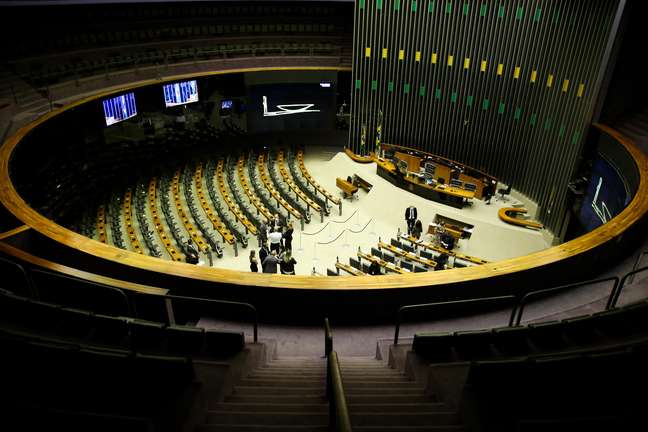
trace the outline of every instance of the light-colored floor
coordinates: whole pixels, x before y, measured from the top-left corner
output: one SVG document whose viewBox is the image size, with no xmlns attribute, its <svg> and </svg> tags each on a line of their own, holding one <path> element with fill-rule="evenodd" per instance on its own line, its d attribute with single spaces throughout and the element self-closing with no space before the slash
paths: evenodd
<svg viewBox="0 0 648 432">
<path fill-rule="evenodd" d="M 321 222 L 319 215 L 313 214 L 311 223 L 306 224 L 303 231 L 296 223 L 293 244 L 293 256 L 297 261 L 296 274 L 310 274 L 314 268 L 317 273 L 326 274 L 326 268 L 334 269 L 336 259 L 348 264 L 348 257 L 356 257 L 358 247 L 369 254 L 371 247 L 377 247 L 379 237 L 387 242 L 397 235 L 398 230 L 407 231 L 404 216 L 406 206 L 415 205 L 425 230 L 437 214 L 475 225 L 470 239 L 460 241 L 458 251 L 492 261 L 523 255 L 544 249 L 550 246 L 541 232 L 510 225 L 500 221 L 497 215 L 499 208 L 512 203 L 493 200 L 491 206 L 480 200 L 473 200 L 473 205 L 458 209 L 428 200 L 396 187 L 377 175 L 375 164 L 360 164 L 353 161 L 342 152 L 334 152 L 328 148 L 309 148 L 305 155 L 305 163 L 309 172 L 324 188 L 335 194 L 341 194 L 335 184 L 336 177 L 346 178 L 350 175 L 357 174 L 372 184 L 374 188 L 368 193 L 360 189 L 355 200 L 343 200 L 341 216 L 337 206 L 331 207 L 331 214 Z M 252 238 L 248 249 L 239 249 L 239 256 L 235 257 L 232 249 L 227 247 L 223 259 L 214 259 L 214 266 L 245 271 L 249 270 L 248 258 L 250 247 L 258 245 Z"/>
</svg>

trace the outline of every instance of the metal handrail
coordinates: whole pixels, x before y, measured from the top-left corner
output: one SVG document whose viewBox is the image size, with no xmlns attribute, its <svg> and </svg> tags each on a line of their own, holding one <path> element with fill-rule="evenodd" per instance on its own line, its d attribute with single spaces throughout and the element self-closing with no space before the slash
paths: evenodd
<svg viewBox="0 0 648 432">
<path fill-rule="evenodd" d="M 604 282 L 614 281 L 614 283 L 611 292 L 611 297 L 614 293 L 619 283 L 619 278 L 616 276 L 605 278 L 580 282 L 536 291 L 532 291 L 524 295 L 519 302 L 517 310 L 517 317 L 515 317 L 515 311 L 512 312 L 509 323 L 509 326 L 519 326 L 528 298 L 540 295 L 545 293 L 564 290 L 587 285 Z"/>
<path fill-rule="evenodd" d="M 395 326 L 394 345 L 397 345 L 399 336 L 401 319 L 404 312 L 416 309 L 422 309 L 455 304 L 470 303 L 477 303 L 487 301 L 509 299 L 515 299 L 516 297 L 512 295 L 508 295 L 504 296 L 501 296 L 478 298 L 462 300 L 419 304 L 401 306 L 398 311 Z M 515 312 L 517 305 L 513 309 Z"/>
<path fill-rule="evenodd" d="M 342 380 L 341 371 L 337 352 L 333 350 L 333 344 L 332 333 L 328 318 L 325 318 L 324 324 L 325 336 L 325 354 L 327 358 L 326 392 L 326 396 L 329 402 L 329 429 L 338 432 L 352 432 L 350 417 Z"/>
<path fill-rule="evenodd" d="M 346 399 L 337 352 L 332 351 L 329 356 L 327 362 L 327 395 L 329 399 L 329 426 L 330 430 L 338 432 L 352 432 L 351 422 Z"/>
<path fill-rule="evenodd" d="M 240 302 L 220 300 L 194 297 L 171 295 L 165 295 L 164 298 L 172 300 L 175 299 L 182 300 L 186 300 L 200 302 L 205 302 L 239 306 L 250 310 L 253 314 L 253 339 L 254 343 L 258 343 L 258 311 L 252 304 Z"/>
<path fill-rule="evenodd" d="M 325 356 L 328 357 L 332 351 L 333 349 L 333 342 L 332 333 L 329 322 L 328 318 L 325 318 L 325 322 L 324 326 L 325 330 Z"/>
<path fill-rule="evenodd" d="M 616 290 L 613 290 L 610 296 L 606 305 L 606 310 L 616 307 L 616 305 L 620 296 L 621 291 L 625 285 L 626 281 L 631 278 L 634 279 L 634 275 L 642 272 L 648 270 L 648 266 L 646 266 L 629 272 L 622 277 L 620 281 L 616 287 Z"/>
</svg>

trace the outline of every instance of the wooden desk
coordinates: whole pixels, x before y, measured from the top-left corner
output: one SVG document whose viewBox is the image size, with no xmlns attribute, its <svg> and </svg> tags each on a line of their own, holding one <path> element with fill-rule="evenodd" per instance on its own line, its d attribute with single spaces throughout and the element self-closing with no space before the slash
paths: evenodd
<svg viewBox="0 0 648 432">
<path fill-rule="evenodd" d="M 403 250 L 385 242 L 379 241 L 378 247 L 382 249 L 386 249 L 395 254 L 402 257 L 420 264 L 426 267 L 435 268 L 436 262 L 433 260 L 420 257 L 413 253 Z"/>
<path fill-rule="evenodd" d="M 336 178 L 336 186 L 344 192 L 345 199 L 346 198 L 350 198 L 358 191 L 358 187 L 341 178 L 337 177 L 339 178 Z"/>
<path fill-rule="evenodd" d="M 480 258 L 467 255 L 457 252 L 448 250 L 437 245 L 420 240 L 406 234 L 401 234 L 401 238 L 410 241 L 411 243 L 424 248 L 430 250 L 440 253 L 444 253 L 450 256 L 458 258 L 465 261 L 481 265 L 489 262 Z"/>
<path fill-rule="evenodd" d="M 527 210 L 525 208 L 505 207 L 498 210 L 498 215 L 501 220 L 507 223 L 534 229 L 539 229 L 544 228 L 542 224 L 534 221 L 523 219 L 517 218 L 516 215 L 522 214 L 526 214 Z"/>
<path fill-rule="evenodd" d="M 474 191 L 469 191 L 448 185 L 431 184 L 429 185 L 417 177 L 413 176 L 404 176 L 398 172 L 392 161 L 377 159 L 377 174 L 396 186 L 409 191 L 425 198 L 458 208 L 462 208 L 465 202 L 473 199 L 475 195 Z"/>
<path fill-rule="evenodd" d="M 367 274 L 363 272 L 354 268 L 347 264 L 342 263 L 338 261 L 335 265 L 336 268 L 339 269 L 343 270 L 352 275 L 357 276 L 363 276 Z"/>
<path fill-rule="evenodd" d="M 356 174 L 354 174 L 353 177 L 353 181 L 354 185 L 358 186 L 368 192 L 372 189 L 373 185 L 366 181 Z"/>
<path fill-rule="evenodd" d="M 400 267 L 396 266 L 395 264 L 391 263 L 369 254 L 366 254 L 358 250 L 357 255 L 360 259 L 365 259 L 372 262 L 378 262 L 379 265 L 387 270 L 400 274 L 405 274 L 409 273 L 409 271 Z"/>
</svg>

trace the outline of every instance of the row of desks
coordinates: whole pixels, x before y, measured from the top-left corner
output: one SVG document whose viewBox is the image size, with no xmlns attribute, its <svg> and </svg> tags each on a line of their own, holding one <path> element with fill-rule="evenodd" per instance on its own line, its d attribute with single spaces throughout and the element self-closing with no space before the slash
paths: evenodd
<svg viewBox="0 0 648 432">
<path fill-rule="evenodd" d="M 322 210 L 320 205 L 315 202 L 309 197 L 296 185 L 287 171 L 284 164 L 284 157 L 283 150 L 279 150 L 277 158 L 278 165 L 280 173 L 284 181 L 289 186 L 290 190 L 294 191 L 296 195 L 300 198 L 310 207 L 318 213 L 321 213 Z"/>
<path fill-rule="evenodd" d="M 301 220 L 302 218 L 301 214 L 288 203 L 279 193 L 274 187 L 271 182 L 266 172 L 264 153 L 261 153 L 258 158 L 257 162 L 257 166 L 259 173 L 261 179 L 266 188 L 277 202 L 280 205 L 285 208 L 288 213 L 293 215 L 297 220 Z"/>
<path fill-rule="evenodd" d="M 194 240 L 199 250 L 202 251 L 208 250 L 208 246 L 185 212 L 180 197 L 180 171 L 179 169 L 175 171 L 172 182 L 172 190 L 174 197 L 174 202 L 181 221 L 189 234 Z"/>
<path fill-rule="evenodd" d="M 153 177 L 149 182 L 148 191 L 148 196 L 149 206 L 153 219 L 154 224 L 160 238 L 165 249 L 173 261 L 183 261 L 184 255 L 182 254 L 174 248 L 169 237 L 166 232 L 158 213 L 157 206 L 157 178 Z"/>
<path fill-rule="evenodd" d="M 456 258 L 479 265 L 488 263 L 489 262 L 480 258 L 467 255 L 457 252 L 448 250 L 437 245 L 420 240 L 406 234 L 401 234 L 401 238 L 409 241 L 414 245 L 430 250 L 440 253 L 443 253 Z"/>
<path fill-rule="evenodd" d="M 333 195 L 316 182 L 314 178 L 310 175 L 305 166 L 303 158 L 303 151 L 298 149 L 297 156 L 298 164 L 303 175 L 306 179 L 313 187 L 329 200 L 333 202 L 334 204 L 339 205 L 341 204 L 341 200 Z"/>
<path fill-rule="evenodd" d="M 257 228 L 243 213 L 229 194 L 226 184 L 224 170 L 224 159 L 218 159 L 216 174 L 217 176 L 219 189 L 223 198 L 229 209 L 233 213 L 237 220 L 243 224 L 252 235 L 257 235 Z"/>
<path fill-rule="evenodd" d="M 202 187 L 203 172 L 201 163 L 196 167 L 195 176 L 195 183 L 199 201 L 208 218 L 216 230 L 221 234 L 223 241 L 231 245 L 235 243 L 235 237 L 215 213 L 209 205 Z"/>
<path fill-rule="evenodd" d="M 245 165 L 246 161 L 244 156 L 240 154 L 237 164 L 237 168 L 238 176 L 244 191 L 248 197 L 250 201 L 256 208 L 268 221 L 274 218 L 272 214 L 265 206 L 252 190 L 247 180 L 245 172 Z"/>
<path fill-rule="evenodd" d="M 136 235 L 134 226 L 133 225 L 132 198 L 132 193 L 130 188 L 125 191 L 123 206 L 123 212 L 129 237 L 130 242 L 132 247 L 134 251 L 140 254 L 144 254 L 143 250 L 139 241 Z"/>
</svg>

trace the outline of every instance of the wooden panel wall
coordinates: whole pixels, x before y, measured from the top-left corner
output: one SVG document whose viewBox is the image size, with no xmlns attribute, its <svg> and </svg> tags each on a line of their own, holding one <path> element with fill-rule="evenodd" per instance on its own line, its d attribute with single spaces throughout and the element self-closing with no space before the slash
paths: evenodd
<svg viewBox="0 0 648 432">
<path fill-rule="evenodd" d="M 374 150 L 379 111 L 383 113 L 381 141 L 417 148 L 456 160 L 491 173 L 539 203 L 539 219 L 555 232 L 560 225 L 565 207 L 567 186 L 581 152 L 585 133 L 590 122 L 605 65 L 606 49 L 613 35 L 615 18 L 622 8 L 618 0 L 356 0 L 355 14 L 350 147 L 358 154 Z M 361 149 L 362 127 L 366 125 L 366 145 Z"/>
</svg>

